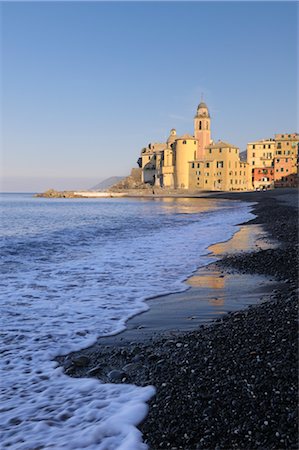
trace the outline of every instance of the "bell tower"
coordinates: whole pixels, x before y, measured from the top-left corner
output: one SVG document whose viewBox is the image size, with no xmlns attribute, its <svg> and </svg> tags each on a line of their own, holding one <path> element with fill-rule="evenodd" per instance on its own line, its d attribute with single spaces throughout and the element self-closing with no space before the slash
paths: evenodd
<svg viewBox="0 0 299 450">
<path fill-rule="evenodd" d="M 204 159 L 205 153 L 205 147 L 209 145 L 211 141 L 210 122 L 210 116 L 208 108 L 206 104 L 202 100 L 201 103 L 198 105 L 197 112 L 194 118 L 194 136 L 198 141 L 197 155 L 197 159 Z"/>
</svg>

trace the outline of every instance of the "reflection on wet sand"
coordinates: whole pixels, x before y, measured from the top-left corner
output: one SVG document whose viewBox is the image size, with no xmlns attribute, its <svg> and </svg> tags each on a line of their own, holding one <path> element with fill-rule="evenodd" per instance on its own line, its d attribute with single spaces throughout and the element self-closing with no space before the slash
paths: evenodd
<svg viewBox="0 0 299 450">
<path fill-rule="evenodd" d="M 219 271 L 214 269 L 213 271 L 207 270 L 201 270 L 195 275 L 190 278 L 186 281 L 187 284 L 194 287 L 198 287 L 214 289 L 223 289 L 225 285 L 225 280 L 226 282 L 224 275 Z"/>
<path fill-rule="evenodd" d="M 196 199 L 198 198 L 158 198 L 153 201 L 158 201 L 162 203 L 164 207 L 164 211 L 168 212 L 172 214 L 195 214 L 217 209 L 218 210 L 229 205 L 228 201 L 224 200 L 204 198 Z"/>
<path fill-rule="evenodd" d="M 277 246 L 274 241 L 269 240 L 266 233 L 263 229 L 261 225 L 256 224 L 252 225 L 245 225 L 240 227 L 240 229 L 230 240 L 210 246 L 209 249 L 214 255 L 218 256 L 222 256 L 225 254 L 247 252 L 256 250 L 257 251 L 262 249 L 273 248 Z"/>
<path fill-rule="evenodd" d="M 212 320 L 230 311 L 235 311 L 269 298 L 277 283 L 261 275 L 257 275 L 237 273 L 229 273 L 223 269 L 219 269 L 214 263 L 201 268 L 185 282 L 189 287 L 189 291 L 158 297 L 148 301 L 150 308 L 147 312 L 134 317 L 127 322 L 127 328 L 125 332 L 113 337 L 100 339 L 104 343 L 122 344 L 124 341 L 143 340 L 163 332 L 172 332 L 176 330 L 185 331 L 196 329 L 201 324 Z M 275 243 L 269 242 L 261 226 L 257 225 L 244 225 L 229 241 L 214 245 L 208 249 L 212 252 L 209 256 L 220 258 L 225 254 L 250 251 L 273 247 Z"/>
<path fill-rule="evenodd" d="M 213 298 L 209 300 L 209 303 L 212 304 L 212 305 L 217 307 L 225 305 L 224 304 L 224 297 L 220 297 L 222 298 Z"/>
</svg>

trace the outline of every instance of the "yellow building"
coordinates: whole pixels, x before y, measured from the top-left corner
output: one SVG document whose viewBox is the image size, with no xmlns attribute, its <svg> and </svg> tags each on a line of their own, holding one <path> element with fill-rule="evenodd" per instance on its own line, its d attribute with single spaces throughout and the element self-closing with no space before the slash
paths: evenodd
<svg viewBox="0 0 299 450">
<path fill-rule="evenodd" d="M 164 188 L 203 190 L 247 190 L 250 185 L 250 174 L 249 165 L 245 162 L 240 161 L 240 153 L 237 147 L 222 141 L 214 144 L 211 138 L 211 119 L 207 105 L 202 101 L 198 106 L 194 121 L 194 135 L 187 134 L 177 137 L 175 128 L 171 130 L 166 143 L 152 143 L 142 150 L 138 163 L 142 169 L 142 181 L 146 183 Z"/>
<path fill-rule="evenodd" d="M 247 161 L 253 169 L 255 167 L 261 168 L 264 167 L 271 167 L 272 165 L 275 152 L 275 139 L 264 139 L 266 140 L 261 140 L 253 142 L 247 143 Z"/>
<path fill-rule="evenodd" d="M 191 135 L 186 134 L 176 139 L 174 145 L 175 163 L 175 187 L 181 189 L 189 189 L 189 161 L 193 161 L 196 157 L 198 148 L 198 141 Z"/>
<path fill-rule="evenodd" d="M 205 148 L 205 160 L 196 160 L 189 163 L 189 167 L 190 187 L 191 189 L 218 190 L 218 191 L 247 190 L 250 176 L 249 166 L 247 162 L 240 161 L 239 149 L 231 144 L 221 141 L 220 141 Z"/>
</svg>

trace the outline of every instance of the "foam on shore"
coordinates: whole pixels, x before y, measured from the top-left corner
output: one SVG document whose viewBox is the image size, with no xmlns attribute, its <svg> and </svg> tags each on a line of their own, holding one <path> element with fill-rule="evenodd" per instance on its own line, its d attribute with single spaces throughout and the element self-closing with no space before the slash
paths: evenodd
<svg viewBox="0 0 299 450">
<path fill-rule="evenodd" d="M 147 414 L 146 403 L 154 393 L 154 387 L 141 388 L 133 385 L 111 385 L 88 379 L 72 379 L 66 376 L 53 360 L 55 356 L 88 347 L 100 336 L 116 333 L 123 329 L 128 318 L 148 308 L 145 299 L 157 295 L 186 290 L 186 286 L 183 282 L 197 267 L 212 262 L 207 256 L 207 247 L 213 243 L 229 239 L 238 229 L 237 224 L 253 217 L 247 204 L 230 202 L 216 203 L 219 209 L 209 209 L 199 213 L 179 210 L 179 205 L 131 201 L 99 202 L 51 200 L 48 204 L 36 199 L 27 205 L 21 202 L 9 207 L 2 222 L 3 230 L 6 235 L 3 247 L 1 286 L 3 290 L 3 311 L 1 328 L 3 332 L 1 389 L 2 393 L 2 448 L 28 449 L 37 448 L 73 449 L 82 448 L 106 450 L 111 449 L 145 449 L 141 434 L 135 427 Z"/>
</svg>

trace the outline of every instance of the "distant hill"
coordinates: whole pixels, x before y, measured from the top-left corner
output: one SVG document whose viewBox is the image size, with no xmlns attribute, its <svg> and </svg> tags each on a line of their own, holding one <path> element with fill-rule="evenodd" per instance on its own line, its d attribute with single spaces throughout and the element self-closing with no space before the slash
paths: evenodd
<svg viewBox="0 0 299 450">
<path fill-rule="evenodd" d="M 113 176 L 115 177 L 110 177 L 102 181 L 96 185 L 89 189 L 89 190 L 96 191 L 106 190 L 107 189 L 115 184 L 119 183 L 119 182 L 125 178 L 124 176 Z"/>
<path fill-rule="evenodd" d="M 247 159 L 247 150 L 240 152 L 240 160 L 242 161 L 246 161 Z"/>
</svg>

